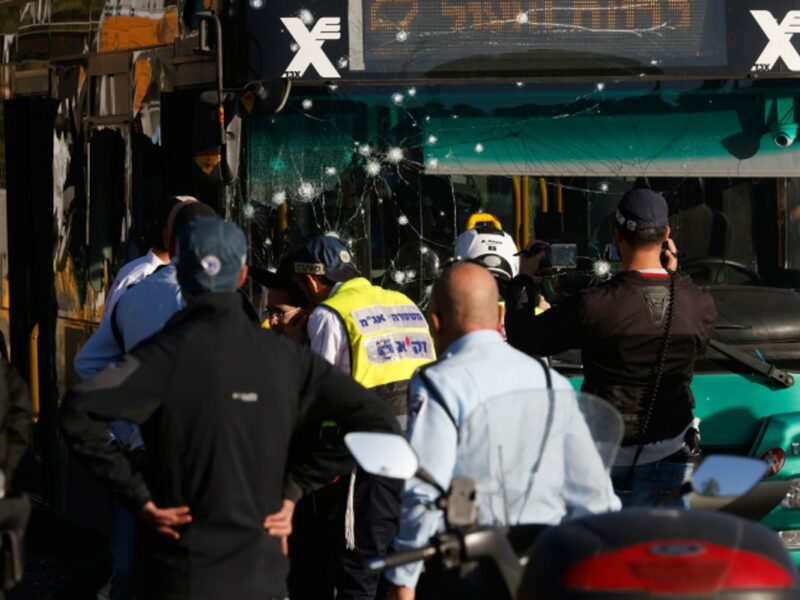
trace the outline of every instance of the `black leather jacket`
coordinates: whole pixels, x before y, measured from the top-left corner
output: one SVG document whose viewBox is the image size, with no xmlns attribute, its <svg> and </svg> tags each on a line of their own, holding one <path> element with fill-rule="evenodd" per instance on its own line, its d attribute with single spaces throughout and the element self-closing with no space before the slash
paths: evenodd
<svg viewBox="0 0 800 600">
<path fill-rule="evenodd" d="M 690 388 L 696 360 L 704 353 L 717 320 L 717 308 L 710 294 L 696 286 L 687 278 L 676 274 L 674 315 L 669 348 L 666 354 L 662 379 L 649 426 L 642 432 L 643 413 L 651 398 L 654 367 L 664 335 L 669 292 L 669 278 L 665 275 L 644 275 L 632 270 L 619 274 L 607 283 L 587 290 L 535 318 L 529 306 L 516 302 L 514 293 L 507 308 L 506 329 L 509 343 L 531 355 L 549 356 L 573 349 L 581 349 L 585 378 L 583 390 L 597 395 L 609 401 L 622 413 L 626 426 L 623 445 L 654 442 L 675 437 L 691 422 L 694 399 Z M 518 290 L 531 280 L 522 275 L 513 282 Z"/>
</svg>

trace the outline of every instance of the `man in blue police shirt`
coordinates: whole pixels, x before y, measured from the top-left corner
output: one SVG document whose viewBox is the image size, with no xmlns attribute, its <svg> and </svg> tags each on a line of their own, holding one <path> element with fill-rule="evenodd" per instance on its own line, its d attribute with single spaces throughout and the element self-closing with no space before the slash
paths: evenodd
<svg viewBox="0 0 800 600">
<path fill-rule="evenodd" d="M 513 523 L 557 524 L 564 518 L 619 509 L 620 505 L 567 379 L 551 371 L 552 388 L 563 391 L 552 405 L 553 413 L 549 435 L 544 433 L 548 410 L 547 373 L 543 364 L 505 344 L 498 330 L 500 316 L 497 285 L 490 272 L 477 265 L 463 262 L 447 270 L 435 285 L 431 303 L 432 330 L 441 356 L 438 362 L 417 372 L 411 382 L 407 437 L 420 459 L 420 464 L 447 490 L 453 477 L 460 474 L 476 477 L 480 494 L 480 479 L 489 479 L 491 456 L 478 450 L 487 437 L 478 433 L 470 438 L 477 417 L 501 412 L 503 471 L 516 475 L 505 481 L 509 498 L 525 498 L 512 504 L 511 512 L 490 501 L 479 505 L 479 522 L 489 525 L 502 524 L 509 512 Z M 425 546 L 443 525 L 442 512 L 430 508 L 439 494 L 433 487 L 413 478 L 405 487 L 400 532 L 395 541 L 396 552 Z M 386 572 L 396 598 L 413 598 L 422 563 L 417 563 Z M 530 494 L 516 494 L 528 483 L 533 466 L 540 454 L 542 459 Z M 513 395 L 525 400 L 518 413 L 512 404 L 502 401 Z"/>
</svg>

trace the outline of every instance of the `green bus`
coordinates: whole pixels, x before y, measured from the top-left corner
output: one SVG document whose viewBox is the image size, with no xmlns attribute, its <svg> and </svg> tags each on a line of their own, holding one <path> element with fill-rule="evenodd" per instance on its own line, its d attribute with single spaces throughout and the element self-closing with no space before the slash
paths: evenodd
<svg viewBox="0 0 800 600">
<path fill-rule="evenodd" d="M 98 514 L 78 491 L 91 482 L 63 453 L 55 422 L 59 398 L 76 381 L 71 359 L 98 322 L 109 280 L 125 260 L 146 251 L 155 198 L 167 193 L 196 195 L 247 229 L 251 264 L 270 269 L 308 232 L 334 233 L 350 245 L 361 269 L 382 285 L 405 292 L 424 308 L 432 285 L 456 238 L 476 211 L 495 215 L 521 246 L 534 239 L 577 244 L 578 268 L 557 272 L 548 283 L 556 298 L 563 298 L 608 276 L 597 264 L 613 263 L 611 217 L 619 197 L 634 185 L 648 185 L 666 196 L 684 271 L 712 292 L 721 310 L 715 345 L 699 365 L 694 385 L 704 450 L 762 457 L 771 464 L 771 481 L 790 482 L 784 502 L 765 519 L 800 560 L 800 395 L 791 377 L 800 371 L 800 112 L 800 55 L 791 38 L 799 0 L 474 0 L 311 0 L 304 2 L 249 0 L 199 1 L 121 10 L 111 1 L 88 28 L 59 29 L 51 22 L 16 38 L 8 64 L 14 84 L 4 104 L 9 234 L 10 341 L 13 358 L 39 385 L 38 455 L 46 469 L 44 499 L 72 519 L 89 521 Z M 580 382 L 580 360 L 562 355 L 553 363 Z M 261 292 L 255 283 L 250 290 L 256 304 Z"/>
</svg>

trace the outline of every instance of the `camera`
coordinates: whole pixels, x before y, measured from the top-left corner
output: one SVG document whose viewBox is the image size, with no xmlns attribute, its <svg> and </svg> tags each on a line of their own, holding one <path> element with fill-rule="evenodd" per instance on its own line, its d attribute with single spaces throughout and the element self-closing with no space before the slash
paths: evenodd
<svg viewBox="0 0 800 600">
<path fill-rule="evenodd" d="M 529 248 L 519 253 L 520 256 L 534 256 L 542 252 L 545 254 L 540 264 L 540 268 L 568 269 L 577 267 L 577 244 L 557 244 L 535 243 Z"/>
<path fill-rule="evenodd" d="M 777 147 L 786 148 L 792 145 L 796 139 L 798 132 L 798 125 L 794 123 L 783 124 L 773 129 L 773 139 Z"/>
</svg>

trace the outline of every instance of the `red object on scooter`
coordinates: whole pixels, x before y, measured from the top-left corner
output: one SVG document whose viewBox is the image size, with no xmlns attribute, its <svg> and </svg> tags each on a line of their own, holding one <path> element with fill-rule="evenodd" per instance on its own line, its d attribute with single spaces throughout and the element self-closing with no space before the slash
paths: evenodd
<svg viewBox="0 0 800 600">
<path fill-rule="evenodd" d="M 543 533 L 529 553 L 518 596 L 519 600 L 582 600 L 616 598 L 669 600 L 682 598 L 725 600 L 784 600 L 800 598 L 800 580 L 794 563 L 775 533 L 756 523 L 722 513 L 655 509 L 630 509 L 618 513 L 588 517 L 564 523 Z"/>
<path fill-rule="evenodd" d="M 566 588 L 588 590 L 641 591 L 682 594 L 693 593 L 711 593 L 721 589 L 732 590 L 769 589 L 792 589 L 795 582 L 782 566 L 773 560 L 750 551 L 738 550 L 715 544 L 707 544 L 694 539 L 649 541 L 618 550 L 599 554 L 572 567 L 561 582 Z"/>
</svg>

